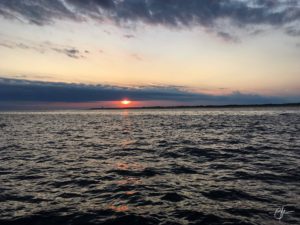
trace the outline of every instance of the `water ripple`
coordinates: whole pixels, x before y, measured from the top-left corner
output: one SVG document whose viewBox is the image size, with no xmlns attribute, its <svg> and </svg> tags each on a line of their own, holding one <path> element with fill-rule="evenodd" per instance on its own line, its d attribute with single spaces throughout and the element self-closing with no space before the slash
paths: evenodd
<svg viewBox="0 0 300 225">
<path fill-rule="evenodd" d="M 284 216 L 280 224 L 300 224 L 299 210 L 300 120 L 300 109 L 291 110 L 282 108 L 275 110 L 195 110 L 166 110 L 75 112 L 0 113 L 0 225 L 8 225 L 109 224 L 153 224 L 158 225 L 213 224 L 271 224 L 277 224 L 273 214 L 277 208 L 284 206 L 293 213 Z"/>
</svg>

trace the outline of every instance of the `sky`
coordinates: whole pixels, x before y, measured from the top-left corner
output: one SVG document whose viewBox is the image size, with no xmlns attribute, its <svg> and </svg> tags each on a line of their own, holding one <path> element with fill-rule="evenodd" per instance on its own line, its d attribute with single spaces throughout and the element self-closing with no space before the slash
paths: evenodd
<svg viewBox="0 0 300 225">
<path fill-rule="evenodd" d="M 300 0 L 106 0 L 0 0 L 0 109 L 82 108 L 97 107 L 122 107 L 119 102 L 124 99 L 131 99 L 131 106 L 255 104 L 300 102 Z"/>
</svg>

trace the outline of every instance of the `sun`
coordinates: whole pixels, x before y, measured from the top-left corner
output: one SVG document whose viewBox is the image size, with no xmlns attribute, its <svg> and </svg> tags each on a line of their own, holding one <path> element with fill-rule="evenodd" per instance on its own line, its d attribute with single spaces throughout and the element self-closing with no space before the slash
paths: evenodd
<svg viewBox="0 0 300 225">
<path fill-rule="evenodd" d="M 128 105 L 131 104 L 131 101 L 126 99 L 124 100 L 123 100 L 120 102 L 124 105 Z"/>
</svg>

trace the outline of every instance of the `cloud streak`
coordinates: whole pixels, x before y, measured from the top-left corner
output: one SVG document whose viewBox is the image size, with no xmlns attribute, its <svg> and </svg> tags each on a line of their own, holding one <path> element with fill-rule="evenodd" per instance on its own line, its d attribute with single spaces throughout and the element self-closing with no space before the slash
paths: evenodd
<svg viewBox="0 0 300 225">
<path fill-rule="evenodd" d="M 74 59 L 85 58 L 88 53 L 89 55 L 89 50 L 80 50 L 75 47 L 69 46 L 63 46 L 54 44 L 50 42 L 35 43 L 35 44 L 31 43 L 27 43 L 12 41 L 4 40 L 0 40 L 0 47 L 3 47 L 11 49 L 13 49 L 32 50 L 42 54 L 46 52 L 52 51 L 53 52 L 59 53 Z"/>
<path fill-rule="evenodd" d="M 153 86 L 135 87 L 133 88 L 104 85 L 97 85 L 75 84 L 65 83 L 45 82 L 14 79 L 0 78 L 0 105 L 6 103 L 24 103 L 28 102 L 45 103 L 71 103 L 103 101 L 118 101 L 124 98 L 128 98 L 135 101 L 175 101 L 181 103 L 182 105 L 195 104 L 221 105 L 230 104 L 254 104 L 277 103 L 283 103 L 290 102 L 292 99 L 285 98 L 265 96 L 249 94 L 243 94 L 239 92 L 234 92 L 228 95 L 211 95 L 207 94 L 190 92 L 183 88 L 171 86 Z M 294 99 L 299 101 L 300 98 Z"/>
<path fill-rule="evenodd" d="M 248 30 L 256 26 L 273 26 L 277 28 L 282 27 L 287 34 L 299 36 L 300 6 L 300 2 L 297 0 L 284 1 L 282 0 L 180 0 L 77 0 L 0 0 L 0 15 L 8 19 L 15 19 L 42 26 L 53 23 L 58 20 L 64 20 L 66 19 L 80 22 L 92 19 L 102 23 L 109 21 L 119 25 L 141 23 L 151 25 L 160 25 L 168 27 L 190 27 L 199 26 L 214 32 L 221 37 L 227 39 L 232 38 L 233 34 L 228 33 L 227 26 L 222 26 L 223 21 L 228 21 L 228 26 L 235 27 L 241 29 Z"/>
</svg>

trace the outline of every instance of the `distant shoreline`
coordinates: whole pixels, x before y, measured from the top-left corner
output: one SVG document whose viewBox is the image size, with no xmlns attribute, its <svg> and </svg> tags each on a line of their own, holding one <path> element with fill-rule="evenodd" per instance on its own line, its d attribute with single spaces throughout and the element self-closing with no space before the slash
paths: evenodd
<svg viewBox="0 0 300 225">
<path fill-rule="evenodd" d="M 201 108 L 205 109 L 210 108 L 252 108 L 275 107 L 300 107 L 300 103 L 289 103 L 285 104 L 260 104 L 240 105 L 236 105 L 238 104 L 230 105 L 207 105 L 187 106 L 159 106 L 139 107 L 107 107 L 93 108 L 88 109 L 90 110 L 134 110 L 159 109 L 188 109 Z"/>
</svg>

